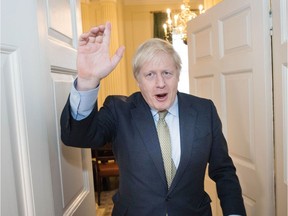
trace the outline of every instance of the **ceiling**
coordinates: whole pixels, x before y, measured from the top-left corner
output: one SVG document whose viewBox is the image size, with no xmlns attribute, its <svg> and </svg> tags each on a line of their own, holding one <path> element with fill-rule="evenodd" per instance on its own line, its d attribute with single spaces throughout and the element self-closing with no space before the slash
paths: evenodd
<svg viewBox="0 0 288 216">
<path fill-rule="evenodd" d="M 135 5 L 135 4 L 139 5 L 139 4 L 143 5 L 147 4 L 151 5 L 152 4 L 168 4 L 175 3 L 173 4 L 178 3 L 180 4 L 184 1 L 180 0 L 124 0 L 124 4 L 127 5 Z M 197 5 L 199 4 L 203 4 L 204 0 L 190 0 L 190 2 Z"/>
</svg>

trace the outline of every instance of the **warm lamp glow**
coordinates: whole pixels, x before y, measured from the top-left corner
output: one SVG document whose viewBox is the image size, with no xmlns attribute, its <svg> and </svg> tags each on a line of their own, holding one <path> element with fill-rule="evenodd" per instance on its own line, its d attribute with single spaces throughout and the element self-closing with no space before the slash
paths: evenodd
<svg viewBox="0 0 288 216">
<path fill-rule="evenodd" d="M 198 16 L 195 12 L 191 11 L 189 4 L 189 0 L 183 0 L 183 4 L 180 6 L 181 12 L 173 16 L 174 20 L 171 19 L 171 13 L 172 13 L 170 8 L 167 8 L 166 12 L 167 14 L 167 20 L 165 24 L 163 26 L 165 35 L 165 39 L 169 41 L 170 42 L 172 42 L 172 35 L 175 34 L 180 35 L 185 44 L 186 42 L 187 44 L 187 22 L 196 17 Z M 203 5 L 199 5 L 198 9 L 200 14 L 204 13 L 205 11 L 203 7 Z"/>
<path fill-rule="evenodd" d="M 201 14 L 205 12 L 204 8 L 202 4 L 201 3 L 198 7 L 199 11 L 199 14 Z"/>
</svg>

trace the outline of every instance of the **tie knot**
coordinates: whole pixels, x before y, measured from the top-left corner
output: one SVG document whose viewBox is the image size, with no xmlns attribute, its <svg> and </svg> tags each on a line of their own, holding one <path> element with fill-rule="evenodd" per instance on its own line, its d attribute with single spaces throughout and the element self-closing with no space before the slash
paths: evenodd
<svg viewBox="0 0 288 216">
<path fill-rule="evenodd" d="M 159 120 L 164 120 L 168 112 L 167 110 L 162 110 L 164 111 L 160 111 L 158 112 L 159 118 Z"/>
</svg>

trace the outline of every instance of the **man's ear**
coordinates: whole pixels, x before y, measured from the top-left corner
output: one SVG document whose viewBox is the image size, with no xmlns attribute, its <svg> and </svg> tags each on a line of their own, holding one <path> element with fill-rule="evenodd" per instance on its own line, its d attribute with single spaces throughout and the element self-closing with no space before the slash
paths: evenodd
<svg viewBox="0 0 288 216">
<path fill-rule="evenodd" d="M 138 87 L 139 87 L 140 84 L 139 83 L 137 79 L 135 77 L 135 81 Z"/>
</svg>

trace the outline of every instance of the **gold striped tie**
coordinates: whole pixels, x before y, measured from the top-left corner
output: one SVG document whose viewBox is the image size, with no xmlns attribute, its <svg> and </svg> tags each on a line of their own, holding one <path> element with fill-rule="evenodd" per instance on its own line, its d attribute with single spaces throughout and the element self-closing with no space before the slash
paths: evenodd
<svg viewBox="0 0 288 216">
<path fill-rule="evenodd" d="M 165 118 L 168 112 L 167 110 L 159 112 L 158 111 L 159 119 L 157 125 L 157 129 L 162 155 L 166 177 L 168 188 L 169 188 L 176 172 L 176 168 L 172 158 L 171 141 L 169 130 L 168 126 L 165 120 Z"/>
</svg>

